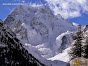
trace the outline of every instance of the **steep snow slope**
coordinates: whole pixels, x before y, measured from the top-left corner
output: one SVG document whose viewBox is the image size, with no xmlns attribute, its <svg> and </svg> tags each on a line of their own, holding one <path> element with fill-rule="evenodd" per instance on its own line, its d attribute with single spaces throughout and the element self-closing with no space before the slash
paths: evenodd
<svg viewBox="0 0 88 66">
<path fill-rule="evenodd" d="M 56 61 L 54 60 L 59 60 L 65 62 L 69 62 L 69 57 L 68 53 L 70 49 L 70 48 L 71 47 L 67 48 L 61 53 L 60 53 L 53 57 L 48 59 L 49 60 Z"/>
<path fill-rule="evenodd" d="M 52 12 L 47 6 L 43 5 L 33 6 L 35 5 L 22 5 L 18 7 L 9 15 L 8 16 L 5 20 L 4 23 L 10 26 L 10 27 L 16 34 L 16 35 L 22 42 L 26 47 L 27 51 L 28 50 L 30 49 L 32 54 L 39 59 L 40 56 L 45 58 L 47 59 L 52 57 L 63 51 L 65 49 L 70 45 L 72 41 L 71 32 L 75 31 L 77 27 L 76 27 L 71 23 L 61 17 L 60 15 L 56 16 L 52 13 Z"/>
<path fill-rule="evenodd" d="M 43 66 L 43 64 L 41 63 L 34 57 L 29 53 L 28 52 L 21 43 L 16 37 L 17 36 L 13 33 L 15 32 L 12 32 L 8 26 L 3 24 L 3 23 L 0 19 L 0 66 L 38 66 L 36 65 L 41 66 Z"/>
</svg>

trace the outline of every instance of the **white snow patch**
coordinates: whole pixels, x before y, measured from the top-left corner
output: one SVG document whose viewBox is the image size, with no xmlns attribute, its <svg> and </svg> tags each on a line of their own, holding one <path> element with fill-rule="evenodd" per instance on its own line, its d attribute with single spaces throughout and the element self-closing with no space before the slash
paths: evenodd
<svg viewBox="0 0 88 66">
<path fill-rule="evenodd" d="M 79 24 L 73 22 L 72 24 L 77 27 L 78 27 Z"/>
<path fill-rule="evenodd" d="M 59 60 L 64 62 L 68 62 L 69 61 L 69 57 L 68 52 L 70 49 L 71 48 L 69 48 L 65 49 L 62 53 L 60 53 L 57 55 L 53 57 L 48 59 L 49 60 L 54 61 L 55 60 Z"/>
</svg>

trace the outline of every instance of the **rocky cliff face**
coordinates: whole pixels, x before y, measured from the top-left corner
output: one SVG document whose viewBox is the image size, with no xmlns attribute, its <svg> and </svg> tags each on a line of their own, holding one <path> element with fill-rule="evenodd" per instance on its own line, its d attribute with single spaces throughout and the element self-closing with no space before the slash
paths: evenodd
<svg viewBox="0 0 88 66">
<path fill-rule="evenodd" d="M 22 44 L 17 38 L 14 32 L 12 32 L 8 26 L 2 23 L 1 19 L 0 21 L 0 66 L 43 66 L 43 64 L 41 63 L 34 57 L 29 53 L 28 52 L 24 47 Z"/>
</svg>

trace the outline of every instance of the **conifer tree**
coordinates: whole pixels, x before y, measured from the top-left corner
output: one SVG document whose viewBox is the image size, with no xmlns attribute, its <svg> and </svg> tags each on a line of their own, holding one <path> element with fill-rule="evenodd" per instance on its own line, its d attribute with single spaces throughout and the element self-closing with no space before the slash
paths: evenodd
<svg viewBox="0 0 88 66">
<path fill-rule="evenodd" d="M 78 57 L 88 58 L 88 36 L 84 36 L 84 35 L 88 28 L 88 26 L 87 24 L 82 32 L 82 29 L 80 24 L 78 27 L 78 31 L 76 32 L 77 36 L 73 36 L 74 42 L 72 45 L 69 53 L 70 59 L 71 60 Z M 75 38 L 74 39 L 74 37 L 75 37 Z"/>
<path fill-rule="evenodd" d="M 85 37 L 84 43 L 82 45 L 82 57 L 87 58 L 88 58 L 88 36 L 86 39 Z"/>
<path fill-rule="evenodd" d="M 82 35 L 83 37 L 81 29 L 81 25 L 79 25 L 78 28 L 76 39 L 74 41 L 74 43 L 73 43 L 69 53 L 70 57 L 70 60 L 75 59 L 73 58 L 81 57 L 81 55 L 82 47 L 81 49 L 82 43 L 82 37 L 83 39 Z"/>
<path fill-rule="evenodd" d="M 82 57 L 87 58 L 88 58 L 88 36 L 87 35 L 85 36 L 84 37 L 82 45 Z M 88 26 L 87 24 L 83 31 L 84 32 L 84 36 L 86 31 L 87 31 Z"/>
</svg>

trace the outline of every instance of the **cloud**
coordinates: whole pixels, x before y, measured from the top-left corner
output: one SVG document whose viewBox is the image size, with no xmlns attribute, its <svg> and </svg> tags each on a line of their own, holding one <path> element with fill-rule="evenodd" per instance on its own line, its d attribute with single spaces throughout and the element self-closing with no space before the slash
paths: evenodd
<svg viewBox="0 0 88 66">
<path fill-rule="evenodd" d="M 72 18 L 81 16 L 82 13 L 84 13 L 88 12 L 88 1 L 86 0 L 46 0 L 50 7 L 54 12 L 55 15 L 60 14 L 63 16 L 61 17 L 68 18 Z"/>
</svg>

